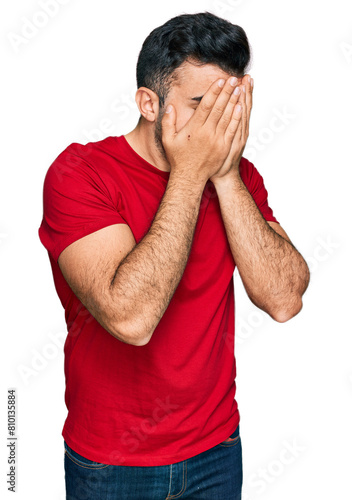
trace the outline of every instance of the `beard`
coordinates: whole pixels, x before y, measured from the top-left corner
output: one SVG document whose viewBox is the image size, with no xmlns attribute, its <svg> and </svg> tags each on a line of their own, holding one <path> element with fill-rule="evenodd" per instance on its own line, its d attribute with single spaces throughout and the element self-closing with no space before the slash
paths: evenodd
<svg viewBox="0 0 352 500">
<path fill-rule="evenodd" d="M 163 106 L 160 110 L 155 126 L 154 134 L 154 138 L 155 144 L 158 150 L 162 156 L 166 161 L 168 161 L 165 150 L 162 143 L 162 120 L 165 110 Z"/>
</svg>

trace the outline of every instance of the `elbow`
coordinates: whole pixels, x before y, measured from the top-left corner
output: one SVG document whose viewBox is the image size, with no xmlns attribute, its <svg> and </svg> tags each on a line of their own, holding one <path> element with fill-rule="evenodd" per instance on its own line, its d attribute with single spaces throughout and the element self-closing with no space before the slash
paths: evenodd
<svg viewBox="0 0 352 500">
<path fill-rule="evenodd" d="M 288 321 L 298 314 L 302 310 L 303 304 L 301 296 L 297 296 L 289 305 L 278 307 L 273 310 L 269 312 L 270 316 L 277 322 L 284 323 Z"/>
<path fill-rule="evenodd" d="M 151 338 L 151 334 L 150 336 L 139 337 L 135 338 L 131 338 L 129 343 L 130 345 L 139 346 L 144 346 L 148 344 Z"/>
<path fill-rule="evenodd" d="M 139 328 L 135 327 L 130 323 L 126 323 L 115 325 L 108 331 L 117 339 L 125 343 L 135 346 L 143 346 L 147 344 L 150 340 L 152 335 Z"/>
<path fill-rule="evenodd" d="M 291 319 L 295 316 L 302 310 L 303 304 L 302 297 L 307 288 L 309 283 L 310 277 L 308 266 L 306 266 L 306 272 L 301 277 L 300 283 L 304 283 L 302 284 L 301 289 L 291 293 L 291 295 L 287 297 L 284 304 L 283 303 L 279 306 L 270 314 L 274 320 L 280 323 L 284 323 Z"/>
</svg>

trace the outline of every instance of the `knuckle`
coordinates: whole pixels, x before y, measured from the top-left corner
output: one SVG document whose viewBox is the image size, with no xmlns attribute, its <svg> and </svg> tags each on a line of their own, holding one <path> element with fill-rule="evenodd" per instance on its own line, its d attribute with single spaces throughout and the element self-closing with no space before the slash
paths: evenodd
<svg viewBox="0 0 352 500">
<path fill-rule="evenodd" d="M 236 124 L 232 123 L 230 123 L 227 129 L 227 133 L 231 136 L 234 135 L 237 129 L 237 128 Z"/>
<path fill-rule="evenodd" d="M 203 98 L 201 102 L 200 101 L 200 106 L 201 110 L 206 112 L 210 110 L 211 110 L 212 106 L 210 102 L 209 102 Z"/>
<path fill-rule="evenodd" d="M 229 123 L 231 118 L 231 113 L 227 112 L 224 112 L 220 121 L 220 125 L 221 123 L 225 124 Z"/>
<path fill-rule="evenodd" d="M 213 107 L 213 112 L 218 115 L 221 115 L 223 112 L 223 106 L 222 108 L 221 104 L 215 104 Z"/>
<path fill-rule="evenodd" d="M 233 94 L 234 90 L 234 87 L 232 86 L 227 86 L 224 88 L 224 92 L 229 96 L 235 95 Z"/>
</svg>

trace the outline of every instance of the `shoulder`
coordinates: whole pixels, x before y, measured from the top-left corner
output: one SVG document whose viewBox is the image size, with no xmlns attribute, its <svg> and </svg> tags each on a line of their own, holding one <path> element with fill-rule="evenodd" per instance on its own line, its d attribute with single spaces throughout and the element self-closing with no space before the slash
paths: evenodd
<svg viewBox="0 0 352 500">
<path fill-rule="evenodd" d="M 45 184 L 58 183 L 60 184 L 66 181 L 72 182 L 74 179 L 81 180 L 88 177 L 99 177 L 99 171 L 104 164 L 103 157 L 109 154 L 113 137 L 108 137 L 100 141 L 83 144 L 76 142 L 69 144 L 56 158 L 48 168 L 45 178 Z"/>
<path fill-rule="evenodd" d="M 263 184 L 263 179 L 259 172 L 254 165 L 254 164 L 247 159 L 242 157 L 240 162 L 239 169 L 240 175 L 244 183 L 249 191 L 251 192 L 257 188 L 259 184 Z"/>
</svg>

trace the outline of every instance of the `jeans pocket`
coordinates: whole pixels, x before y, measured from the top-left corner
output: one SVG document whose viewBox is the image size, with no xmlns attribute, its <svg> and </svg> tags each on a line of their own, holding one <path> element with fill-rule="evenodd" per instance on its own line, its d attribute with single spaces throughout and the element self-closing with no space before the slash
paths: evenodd
<svg viewBox="0 0 352 500">
<path fill-rule="evenodd" d="M 220 447 L 221 446 L 229 447 L 234 446 L 240 442 L 239 427 L 239 425 L 236 429 L 227 439 L 220 443 Z"/>
<path fill-rule="evenodd" d="M 77 465 L 84 468 L 93 469 L 101 469 L 106 468 L 110 466 L 109 464 L 105 464 L 90 460 L 74 451 L 73 449 L 69 447 L 65 440 L 64 442 L 65 452 L 66 456 L 73 462 Z"/>
</svg>

